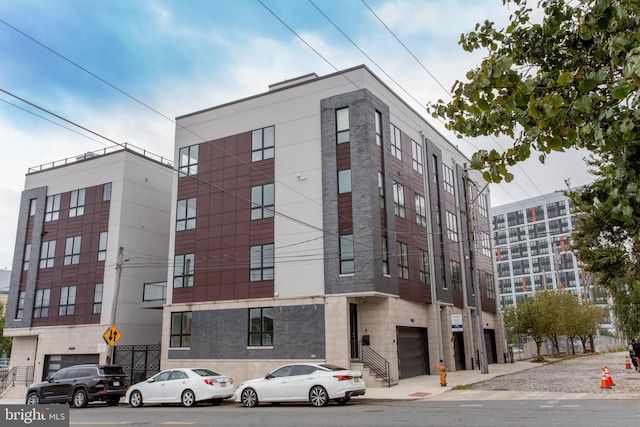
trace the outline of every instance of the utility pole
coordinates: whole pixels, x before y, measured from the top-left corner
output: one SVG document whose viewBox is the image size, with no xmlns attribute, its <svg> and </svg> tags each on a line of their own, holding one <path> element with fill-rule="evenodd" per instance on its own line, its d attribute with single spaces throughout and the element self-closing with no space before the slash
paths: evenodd
<svg viewBox="0 0 640 427">
<path fill-rule="evenodd" d="M 479 283 L 477 275 L 476 264 L 476 258 L 475 229 L 473 221 L 473 208 L 471 194 L 471 188 L 472 182 L 469 177 L 467 165 L 465 163 L 464 172 L 464 181 L 467 221 L 467 229 L 468 233 L 471 275 L 471 281 L 474 293 L 475 301 L 475 308 L 476 324 L 478 336 L 479 359 L 481 374 L 487 374 L 488 370 L 482 313 L 481 295 Z"/>
<path fill-rule="evenodd" d="M 123 258 L 124 248 L 120 245 L 117 257 L 116 266 L 116 275 L 114 285 L 113 299 L 112 301 L 110 317 L 110 323 L 109 328 L 115 328 L 117 307 L 118 300 L 119 296 L 119 292 L 121 281 L 122 270 L 124 261 Z M 107 364 L 113 363 L 114 359 L 114 351 L 113 342 L 109 342 L 110 346 L 107 352 Z"/>
</svg>

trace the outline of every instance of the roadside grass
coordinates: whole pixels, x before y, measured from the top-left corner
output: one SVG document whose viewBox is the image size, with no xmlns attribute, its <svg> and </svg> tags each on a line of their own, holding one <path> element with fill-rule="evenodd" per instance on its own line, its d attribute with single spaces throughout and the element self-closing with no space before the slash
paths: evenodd
<svg viewBox="0 0 640 427">
<path fill-rule="evenodd" d="M 474 387 L 473 386 L 472 384 L 461 384 L 463 385 L 458 385 L 452 388 L 452 390 L 470 390 Z"/>
</svg>

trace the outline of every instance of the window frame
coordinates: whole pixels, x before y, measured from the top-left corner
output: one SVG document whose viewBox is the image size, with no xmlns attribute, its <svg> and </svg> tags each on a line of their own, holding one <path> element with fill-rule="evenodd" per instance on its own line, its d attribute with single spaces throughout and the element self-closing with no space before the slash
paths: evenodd
<svg viewBox="0 0 640 427">
<path fill-rule="evenodd" d="M 75 265 L 80 263 L 80 259 L 81 247 L 82 236 L 73 236 L 71 237 L 67 237 L 65 245 L 65 254 L 63 262 L 63 265 L 67 266 L 70 265 Z"/>
<path fill-rule="evenodd" d="M 106 260 L 107 247 L 108 243 L 108 232 L 104 231 L 105 232 L 100 232 L 99 237 L 97 256 L 97 262 L 101 262 Z"/>
<path fill-rule="evenodd" d="M 73 316 L 75 313 L 75 307 L 77 292 L 77 285 L 68 285 L 60 288 L 60 300 L 58 314 L 60 316 Z"/>
<path fill-rule="evenodd" d="M 39 263 L 39 268 L 53 268 L 55 264 L 55 260 L 56 240 L 52 240 L 48 241 L 44 241 L 41 243 L 41 247 Z"/>
<path fill-rule="evenodd" d="M 173 289 L 182 288 L 190 288 L 194 287 L 195 265 L 195 254 L 193 253 L 174 255 Z M 175 286 L 178 282 L 181 286 Z"/>
<path fill-rule="evenodd" d="M 274 262 L 275 254 L 275 250 L 273 242 L 268 244 L 256 245 L 250 246 L 250 267 L 249 276 L 250 282 L 257 282 L 261 281 L 274 280 L 275 270 Z"/>
<path fill-rule="evenodd" d="M 338 170 L 337 181 L 338 179 L 338 194 L 347 194 L 352 192 L 352 176 L 351 169 L 346 169 L 344 170 Z"/>
<path fill-rule="evenodd" d="M 251 220 L 257 220 L 271 218 L 275 215 L 275 183 L 267 183 L 261 185 L 253 186 L 251 189 Z"/>
<path fill-rule="evenodd" d="M 457 218 L 455 214 L 447 210 L 446 211 L 446 217 L 447 235 L 450 241 L 459 242 Z"/>
<path fill-rule="evenodd" d="M 275 158 L 275 126 L 271 125 L 263 128 L 253 130 L 251 136 L 251 145 L 252 149 L 251 156 L 251 161 L 254 162 L 271 159 Z"/>
<path fill-rule="evenodd" d="M 446 192 L 450 194 L 455 196 L 455 183 L 454 172 L 452 168 L 443 163 L 442 165 L 443 167 L 443 187 Z"/>
<path fill-rule="evenodd" d="M 408 246 L 405 242 L 396 241 L 397 251 L 396 255 L 397 259 L 397 273 L 399 279 L 409 279 L 409 255 Z"/>
<path fill-rule="evenodd" d="M 103 283 L 95 283 L 94 288 L 94 293 L 92 309 L 92 314 L 101 314 L 102 310 L 102 306 L 104 286 Z"/>
<path fill-rule="evenodd" d="M 350 117 L 349 106 L 335 109 L 336 135 L 336 144 L 350 143 Z M 341 117 L 341 113 L 346 113 L 346 117 Z"/>
<path fill-rule="evenodd" d="M 71 191 L 69 207 L 69 217 L 73 217 L 80 216 L 84 215 L 84 211 L 86 200 L 86 189 L 75 190 Z"/>
<path fill-rule="evenodd" d="M 415 204 L 416 224 L 421 227 L 426 228 L 427 226 L 427 216 L 426 201 L 425 197 L 418 193 L 415 193 Z"/>
<path fill-rule="evenodd" d="M 424 171 L 423 156 L 423 146 L 416 141 L 412 139 L 412 169 L 421 175 L 423 175 Z"/>
<path fill-rule="evenodd" d="M 34 305 L 33 318 L 41 318 L 48 317 L 50 305 L 51 289 L 47 288 L 48 289 L 37 289 L 35 294 Z"/>
<path fill-rule="evenodd" d="M 339 235 L 339 259 L 340 263 L 339 270 L 341 275 L 355 274 L 355 255 L 354 238 L 353 234 L 346 235 Z"/>
<path fill-rule="evenodd" d="M 191 230 L 196 228 L 197 212 L 197 197 L 192 197 L 194 198 L 181 199 L 177 201 L 176 212 L 176 232 L 182 231 Z"/>
<path fill-rule="evenodd" d="M 192 330 L 192 311 L 184 311 L 182 312 L 171 312 L 169 348 L 186 348 L 190 347 Z M 178 345 L 174 345 L 176 337 L 178 340 Z"/>
<path fill-rule="evenodd" d="M 402 159 L 402 153 L 401 132 L 399 128 L 392 124 L 390 124 L 391 146 L 391 152 L 392 156 L 401 161 Z"/>
<path fill-rule="evenodd" d="M 199 155 L 199 144 L 195 144 L 193 145 L 180 148 L 178 158 L 179 163 L 178 167 L 179 173 L 179 177 L 190 176 L 196 175 L 198 173 Z"/>
<path fill-rule="evenodd" d="M 46 200 L 44 220 L 45 222 L 49 222 L 54 221 L 59 219 L 61 199 L 61 194 L 54 194 L 56 195 L 47 196 Z"/>
<path fill-rule="evenodd" d="M 248 308 L 248 338 L 247 345 L 250 347 L 273 347 L 274 341 L 274 326 L 275 322 L 274 315 L 275 311 L 273 307 L 262 307 L 258 308 Z M 259 319 L 259 324 L 255 324 L 254 319 Z"/>
<path fill-rule="evenodd" d="M 393 181 L 394 210 L 394 214 L 402 218 L 406 218 L 405 200 L 404 193 L 404 185 L 396 181 Z"/>
</svg>

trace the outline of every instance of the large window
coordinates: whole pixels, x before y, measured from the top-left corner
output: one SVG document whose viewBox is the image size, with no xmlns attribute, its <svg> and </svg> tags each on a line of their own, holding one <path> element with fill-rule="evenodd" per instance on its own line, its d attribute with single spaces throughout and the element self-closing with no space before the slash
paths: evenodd
<svg viewBox="0 0 640 427">
<path fill-rule="evenodd" d="M 378 146 L 382 146 L 382 116 L 380 112 L 376 110 L 375 115 L 375 125 L 376 139 L 376 143 Z"/>
<path fill-rule="evenodd" d="M 99 261 L 105 261 L 106 259 L 107 245 L 108 236 L 108 232 L 101 232 L 99 238 L 98 252 L 97 259 Z"/>
<path fill-rule="evenodd" d="M 60 296 L 59 313 L 58 311 L 59 316 L 69 316 L 74 314 L 75 310 L 76 295 L 76 291 L 77 287 L 74 285 L 72 286 L 65 286 L 61 288 Z"/>
<path fill-rule="evenodd" d="M 403 279 L 409 279 L 409 259 L 408 248 L 407 244 L 401 242 L 397 242 L 397 268 L 398 278 Z"/>
<path fill-rule="evenodd" d="M 454 179 L 453 169 L 449 168 L 447 165 L 443 164 L 443 182 L 444 190 L 449 193 L 453 195 L 455 195 Z"/>
<path fill-rule="evenodd" d="M 447 235 L 450 240 L 457 242 L 458 240 L 458 232 L 457 219 L 454 213 L 450 212 L 451 211 L 446 211 L 446 217 Z"/>
<path fill-rule="evenodd" d="M 273 307 L 267 307 L 265 308 L 255 308 L 249 309 L 249 320 L 248 343 L 249 346 L 273 346 L 274 318 Z"/>
<path fill-rule="evenodd" d="M 170 347 L 189 347 L 191 340 L 192 312 L 173 312 L 171 317 Z"/>
<path fill-rule="evenodd" d="M 196 217 L 197 199 L 195 198 L 186 199 L 178 200 L 176 218 L 176 231 L 181 231 L 188 230 L 196 228 Z"/>
<path fill-rule="evenodd" d="M 24 308 L 25 301 L 26 291 L 20 291 L 17 304 L 16 311 L 15 320 L 19 320 L 23 318 Z"/>
<path fill-rule="evenodd" d="M 40 257 L 40 261 L 39 268 L 50 268 L 54 266 L 55 253 L 56 245 L 56 241 L 54 240 L 52 241 L 48 241 L 42 242 L 41 249 Z"/>
<path fill-rule="evenodd" d="M 488 218 L 488 205 L 487 196 L 484 194 L 479 194 L 478 197 L 478 201 L 479 213 L 486 218 Z"/>
<path fill-rule="evenodd" d="M 275 198 L 274 189 L 275 187 L 273 183 L 252 187 L 251 192 L 251 219 L 254 220 L 265 218 L 270 218 L 274 216 L 274 210 Z"/>
<path fill-rule="evenodd" d="M 199 145 L 194 145 L 192 146 L 184 147 L 179 150 L 179 168 L 180 176 L 191 175 L 195 175 L 198 173 L 199 151 Z"/>
<path fill-rule="evenodd" d="M 110 201 L 111 199 L 112 188 L 112 184 L 110 181 L 109 183 L 105 183 L 103 187 L 103 201 Z"/>
<path fill-rule="evenodd" d="M 401 131 L 391 123 L 390 127 L 391 145 L 391 154 L 399 160 L 402 160 L 401 136 Z"/>
<path fill-rule="evenodd" d="M 490 238 L 488 233 L 484 231 L 481 231 L 480 234 L 481 246 L 481 250 L 482 254 L 490 258 L 491 254 Z"/>
<path fill-rule="evenodd" d="M 33 318 L 47 317 L 49 313 L 50 297 L 50 289 L 38 289 L 35 296 Z"/>
<path fill-rule="evenodd" d="M 412 166 L 415 171 L 422 175 L 423 173 L 423 149 L 421 145 L 412 139 Z"/>
<path fill-rule="evenodd" d="M 194 264 L 195 256 L 192 252 L 191 254 L 177 255 L 174 259 L 174 271 L 173 288 L 194 287 Z"/>
<path fill-rule="evenodd" d="M 404 189 L 403 185 L 399 183 L 394 181 L 393 184 L 394 208 L 394 213 L 402 218 L 406 218 L 405 208 L 405 204 Z"/>
<path fill-rule="evenodd" d="M 251 251 L 250 258 L 250 281 L 255 282 L 255 281 L 274 280 L 274 244 L 266 244 L 262 245 L 252 246 L 250 250 Z"/>
<path fill-rule="evenodd" d="M 69 217 L 80 216 L 84 214 L 85 201 L 86 193 L 86 189 L 82 189 L 78 190 L 71 191 L 70 204 Z"/>
<path fill-rule="evenodd" d="M 492 273 L 485 272 L 486 290 L 487 297 L 491 299 L 495 299 L 496 295 L 495 292 L 495 288 L 494 277 Z"/>
<path fill-rule="evenodd" d="M 342 235 L 339 240 L 340 264 L 340 274 L 351 274 L 355 272 L 355 263 L 354 246 L 353 235 Z"/>
<path fill-rule="evenodd" d="M 350 142 L 349 129 L 349 108 L 342 108 L 337 110 L 336 111 L 336 141 L 338 144 Z"/>
<path fill-rule="evenodd" d="M 274 158 L 275 132 L 274 125 L 260 129 L 254 130 L 252 133 L 252 162 L 254 162 Z"/>
<path fill-rule="evenodd" d="M 64 265 L 68 265 L 79 264 L 80 251 L 81 245 L 81 236 L 74 236 L 66 239 Z"/>
<path fill-rule="evenodd" d="M 57 220 L 59 219 L 61 197 L 60 193 L 56 195 L 48 196 L 46 200 L 45 217 L 46 222 Z"/>
<path fill-rule="evenodd" d="M 419 194 L 415 194 L 415 203 L 416 221 L 417 225 L 423 227 L 427 228 L 427 220 L 426 205 L 425 198 Z"/>
<path fill-rule="evenodd" d="M 92 312 L 94 314 L 99 314 L 101 313 L 103 294 L 103 283 L 96 283 L 94 287 L 94 294 Z"/>
<path fill-rule="evenodd" d="M 453 290 L 458 291 L 462 291 L 462 275 L 461 264 L 457 261 L 450 261 L 451 274 L 451 278 Z"/>
<path fill-rule="evenodd" d="M 351 170 L 347 169 L 348 170 L 342 170 L 338 171 L 338 194 L 350 193 L 352 191 Z"/>
<path fill-rule="evenodd" d="M 430 278 L 430 269 L 429 252 L 422 250 L 420 250 L 420 282 L 429 285 L 431 281 Z"/>
</svg>

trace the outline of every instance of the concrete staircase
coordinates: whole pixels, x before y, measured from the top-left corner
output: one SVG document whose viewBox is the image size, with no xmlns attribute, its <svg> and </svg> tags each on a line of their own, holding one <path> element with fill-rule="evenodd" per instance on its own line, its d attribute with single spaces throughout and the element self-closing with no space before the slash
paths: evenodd
<svg viewBox="0 0 640 427">
<path fill-rule="evenodd" d="M 379 376 L 365 365 L 361 362 L 350 362 L 351 370 L 354 370 L 362 372 L 364 382 L 367 388 L 385 388 L 390 386 L 386 383 L 382 377 Z M 391 380 L 391 386 L 397 385 L 399 381 L 395 380 Z"/>
</svg>

